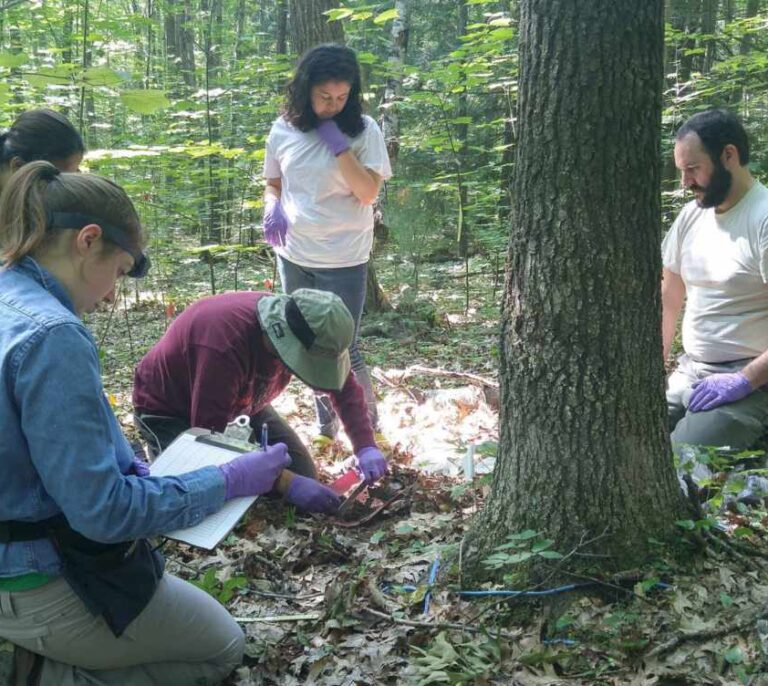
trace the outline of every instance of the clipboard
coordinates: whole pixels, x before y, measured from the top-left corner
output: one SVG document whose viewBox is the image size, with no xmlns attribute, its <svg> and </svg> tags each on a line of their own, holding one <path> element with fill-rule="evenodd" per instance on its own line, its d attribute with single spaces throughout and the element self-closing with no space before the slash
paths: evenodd
<svg viewBox="0 0 768 686">
<path fill-rule="evenodd" d="M 204 429 L 192 428 L 179 435 L 167 449 L 160 454 L 150 466 L 150 476 L 176 476 L 207 466 L 217 466 L 232 460 L 235 455 L 259 448 L 246 442 Z M 163 533 L 167 537 L 209 550 L 213 549 L 227 536 L 258 496 L 231 499 L 217 512 L 210 515 L 197 525 Z"/>
</svg>

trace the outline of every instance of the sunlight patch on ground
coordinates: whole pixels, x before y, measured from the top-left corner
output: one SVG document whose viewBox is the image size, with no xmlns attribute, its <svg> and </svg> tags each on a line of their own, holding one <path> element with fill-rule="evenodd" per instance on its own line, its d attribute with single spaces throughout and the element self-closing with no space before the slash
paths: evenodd
<svg viewBox="0 0 768 686">
<path fill-rule="evenodd" d="M 376 388 L 380 398 L 378 406 L 382 433 L 392 448 L 396 446 L 413 456 L 412 465 L 425 471 L 453 475 L 460 474 L 464 456 L 470 444 L 478 445 L 486 441 L 498 441 L 498 415 L 486 402 L 482 389 L 475 386 L 465 386 L 441 389 L 436 381 L 428 389 L 407 388 Z M 317 434 L 314 423 L 313 392 L 295 379 L 273 405 L 309 446 Z M 477 473 L 484 473 L 492 469 L 492 460 L 477 455 L 475 461 Z M 350 443 L 342 431 L 339 437 L 348 448 Z"/>
</svg>

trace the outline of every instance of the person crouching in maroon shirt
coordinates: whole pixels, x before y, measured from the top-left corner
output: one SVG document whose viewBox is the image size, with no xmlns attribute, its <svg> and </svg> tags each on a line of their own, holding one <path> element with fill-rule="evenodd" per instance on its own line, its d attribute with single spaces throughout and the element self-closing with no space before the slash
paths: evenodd
<svg viewBox="0 0 768 686">
<path fill-rule="evenodd" d="M 134 374 L 133 404 L 137 426 L 155 455 L 167 447 L 180 434 L 193 426 L 221 432 L 238 415 L 249 415 L 253 430 L 268 424 L 269 444 L 286 443 L 292 463 L 286 478 L 278 480 L 277 490 L 290 502 L 305 510 L 332 512 L 340 503 L 332 491 L 317 482 L 317 472 L 307 447 L 270 404 L 283 390 L 294 375 L 315 390 L 327 392 L 352 444 L 362 475 L 372 484 L 387 471 L 387 462 L 376 445 L 362 389 L 351 370 L 348 349 L 354 334 L 354 321 L 340 298 L 329 292 L 301 288 L 290 296 L 259 292 L 237 292 L 215 295 L 193 303 L 177 317 L 160 340 L 139 363 Z"/>
</svg>

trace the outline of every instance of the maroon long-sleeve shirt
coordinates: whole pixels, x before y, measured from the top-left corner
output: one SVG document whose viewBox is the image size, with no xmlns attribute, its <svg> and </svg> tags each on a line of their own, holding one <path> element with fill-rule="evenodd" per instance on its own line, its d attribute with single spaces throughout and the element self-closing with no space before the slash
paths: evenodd
<svg viewBox="0 0 768 686">
<path fill-rule="evenodd" d="M 270 294 L 259 292 L 235 292 L 216 295 L 195 302 L 177 317 L 160 340 L 139 363 L 134 376 L 133 406 L 137 412 L 190 419 L 191 426 L 222 431 L 227 423 L 242 414 L 253 415 L 265 407 L 282 392 L 292 377 L 291 371 L 266 348 L 256 310 L 257 300 Z M 333 406 L 340 418 L 356 452 L 365 447 L 376 445 L 362 389 L 351 371 L 341 391 L 329 393 Z"/>
</svg>

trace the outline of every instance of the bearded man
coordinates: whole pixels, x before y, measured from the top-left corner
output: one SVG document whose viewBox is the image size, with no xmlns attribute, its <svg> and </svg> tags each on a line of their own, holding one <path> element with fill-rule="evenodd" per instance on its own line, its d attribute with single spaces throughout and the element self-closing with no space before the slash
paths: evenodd
<svg viewBox="0 0 768 686">
<path fill-rule="evenodd" d="M 742 124 L 732 113 L 722 109 L 712 109 L 694 115 L 677 131 L 674 155 L 685 188 L 696 197 L 683 208 L 663 241 L 662 320 L 663 352 L 667 360 L 680 312 L 684 308 L 682 331 L 683 353 L 668 381 L 667 400 L 672 443 L 749 448 L 763 435 L 768 421 L 768 311 L 768 189 L 752 177 L 749 168 L 749 140 Z"/>
</svg>

